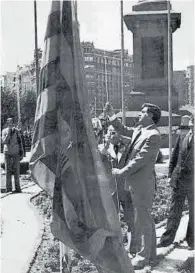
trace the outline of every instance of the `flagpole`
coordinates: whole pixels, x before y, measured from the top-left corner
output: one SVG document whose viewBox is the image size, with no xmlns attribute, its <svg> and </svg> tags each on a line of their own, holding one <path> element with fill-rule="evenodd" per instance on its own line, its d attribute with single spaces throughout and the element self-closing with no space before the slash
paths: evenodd
<svg viewBox="0 0 195 273">
<path fill-rule="evenodd" d="M 96 116 L 96 110 L 97 112 L 96 108 L 97 110 L 96 105 L 96 96 L 95 98 L 95 110 L 94 108 L 95 112 L 95 118 Z"/>
<path fill-rule="evenodd" d="M 104 54 L 105 68 L 105 77 L 106 91 L 106 102 L 110 101 L 109 100 L 109 97 L 107 85 L 107 72 L 106 59 L 106 54 L 104 49 Z"/>
<path fill-rule="evenodd" d="M 20 104 L 20 97 L 21 83 L 21 75 L 22 74 L 18 73 L 17 78 L 17 103 L 18 117 L 18 127 L 20 122 L 21 117 Z"/>
<path fill-rule="evenodd" d="M 63 273 L 63 249 L 62 251 L 63 247 L 62 242 L 59 242 L 60 252 L 60 273 Z"/>
<path fill-rule="evenodd" d="M 39 73 L 38 58 L 38 44 L 37 29 L 37 5 L 36 0 L 34 0 L 34 28 L 35 34 L 34 32 L 35 36 L 35 63 L 36 79 L 36 93 L 38 96 L 39 82 Z"/>
<path fill-rule="evenodd" d="M 172 54 L 172 36 L 171 21 L 171 17 L 170 8 L 171 10 L 170 4 L 170 0 L 167 1 L 168 19 L 167 17 L 168 23 L 168 102 L 169 120 L 169 158 L 170 158 L 172 151 L 172 67 L 171 62 Z"/>
<path fill-rule="evenodd" d="M 124 98 L 124 31 L 123 14 L 123 0 L 120 0 L 120 6 L 121 10 L 120 8 L 121 18 L 121 92 L 122 108 L 122 122 L 125 126 L 125 115 Z"/>
<path fill-rule="evenodd" d="M 78 5 L 77 0 L 74 1 L 75 5 L 75 14 L 76 20 L 78 23 Z"/>
</svg>

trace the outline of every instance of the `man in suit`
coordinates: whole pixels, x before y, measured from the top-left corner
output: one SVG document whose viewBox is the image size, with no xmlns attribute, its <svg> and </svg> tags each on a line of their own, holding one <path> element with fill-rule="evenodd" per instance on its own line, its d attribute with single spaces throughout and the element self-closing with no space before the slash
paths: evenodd
<svg viewBox="0 0 195 273">
<path fill-rule="evenodd" d="M 122 206 L 124 214 L 124 220 L 127 225 L 128 229 L 128 238 L 131 242 L 130 245 L 128 241 L 129 251 L 132 255 L 135 254 L 135 242 L 134 219 L 134 210 L 131 196 L 130 192 L 125 190 L 124 183 L 124 179 L 120 178 L 115 179 L 111 178 L 113 184 L 112 189 L 112 194 L 115 205 L 119 214 L 120 209 L 120 205 Z M 99 144 L 99 152 L 107 158 L 103 158 L 103 162 L 107 164 L 107 171 L 113 167 L 118 169 L 120 166 L 122 156 L 130 139 L 120 136 L 113 127 L 112 125 L 108 127 L 107 133 L 105 137 L 105 144 Z M 111 174 L 111 169 L 110 172 Z"/>
<path fill-rule="evenodd" d="M 112 107 L 108 102 L 105 107 L 105 111 L 110 118 L 110 122 L 113 126 L 121 135 L 125 135 L 131 137 L 131 143 L 127 147 L 121 159 L 121 163 L 120 168 L 113 168 L 112 173 L 115 177 L 124 178 L 125 180 L 125 189 L 130 190 L 132 197 L 135 213 L 135 232 L 137 251 L 136 256 L 132 259 L 132 263 L 135 269 L 140 269 L 152 262 L 154 262 L 156 258 L 156 242 L 155 225 L 151 214 L 156 181 L 155 172 L 155 164 L 160 145 L 160 134 L 156 125 L 159 121 L 161 116 L 161 111 L 159 107 L 155 105 L 147 103 L 143 105 L 139 116 L 139 120 L 136 128 L 130 128 L 123 125 L 117 120 Z M 140 242 L 143 235 L 143 245 L 140 249 Z"/>
<path fill-rule="evenodd" d="M 164 232 L 158 245 L 158 247 L 164 247 L 168 246 L 173 243 L 180 221 L 186 197 L 187 197 L 189 208 L 189 219 L 187 231 L 186 240 L 190 249 L 194 249 L 194 180 L 194 145 L 193 122 L 193 117 L 191 117 L 189 124 L 190 129 L 188 133 L 184 137 L 181 133 L 178 137 L 170 160 L 168 177 L 170 178 L 170 184 L 173 189 L 169 217 L 167 223 L 166 231 Z"/>
</svg>

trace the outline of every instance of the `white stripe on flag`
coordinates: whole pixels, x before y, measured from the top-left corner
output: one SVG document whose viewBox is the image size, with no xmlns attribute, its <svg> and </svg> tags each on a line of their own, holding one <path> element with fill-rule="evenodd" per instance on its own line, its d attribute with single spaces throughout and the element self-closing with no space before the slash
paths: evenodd
<svg viewBox="0 0 195 273">
<path fill-rule="evenodd" d="M 59 35 L 55 35 L 51 37 L 46 39 L 45 42 L 45 49 L 44 54 L 42 60 L 41 69 L 49 63 L 55 60 L 59 55 L 58 43 Z"/>
<path fill-rule="evenodd" d="M 44 190 L 52 197 L 53 197 L 55 181 L 55 174 L 47 168 L 47 166 L 39 160 L 38 162 L 37 160 L 35 167 L 32 167 L 31 170 L 32 177 L 35 182 Z"/>
<path fill-rule="evenodd" d="M 56 84 L 51 86 L 50 87 L 45 89 L 44 91 L 40 93 L 37 99 L 37 105 L 35 117 L 35 122 L 36 122 L 44 115 L 48 112 L 54 110 L 56 107 Z"/>
</svg>

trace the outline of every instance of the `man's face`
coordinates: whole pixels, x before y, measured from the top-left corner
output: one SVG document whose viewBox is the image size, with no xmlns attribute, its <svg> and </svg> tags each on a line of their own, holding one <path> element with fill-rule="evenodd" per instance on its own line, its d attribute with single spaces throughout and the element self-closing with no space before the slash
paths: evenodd
<svg viewBox="0 0 195 273">
<path fill-rule="evenodd" d="M 148 109 L 149 108 L 146 107 L 142 108 L 142 109 L 139 115 L 139 122 L 140 124 L 144 124 L 146 121 L 150 120 L 151 122 L 151 115 L 152 114 L 148 113 Z"/>
<path fill-rule="evenodd" d="M 6 123 L 8 123 L 8 127 L 11 128 L 13 127 L 13 120 L 10 120 Z"/>
<path fill-rule="evenodd" d="M 119 140 L 119 136 L 118 133 L 114 130 L 110 130 L 109 134 L 110 132 L 110 142 L 114 145 L 118 144 Z"/>
</svg>

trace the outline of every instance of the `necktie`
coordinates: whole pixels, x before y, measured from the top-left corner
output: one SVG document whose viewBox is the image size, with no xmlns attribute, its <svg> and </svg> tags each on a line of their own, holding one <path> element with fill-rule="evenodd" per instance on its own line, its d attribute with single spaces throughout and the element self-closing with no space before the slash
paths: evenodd
<svg viewBox="0 0 195 273">
<path fill-rule="evenodd" d="M 114 145 L 114 150 L 117 156 L 119 148 L 118 145 Z"/>
<path fill-rule="evenodd" d="M 134 145 L 137 140 L 141 134 L 141 130 L 139 130 L 133 141 L 129 146 L 127 150 L 127 154 L 126 157 L 125 162 L 127 162 L 127 160 L 132 151 L 134 147 Z"/>
<path fill-rule="evenodd" d="M 193 135 L 192 131 L 191 133 L 190 131 L 188 138 L 188 149 L 190 146 L 192 141 Z"/>
</svg>

